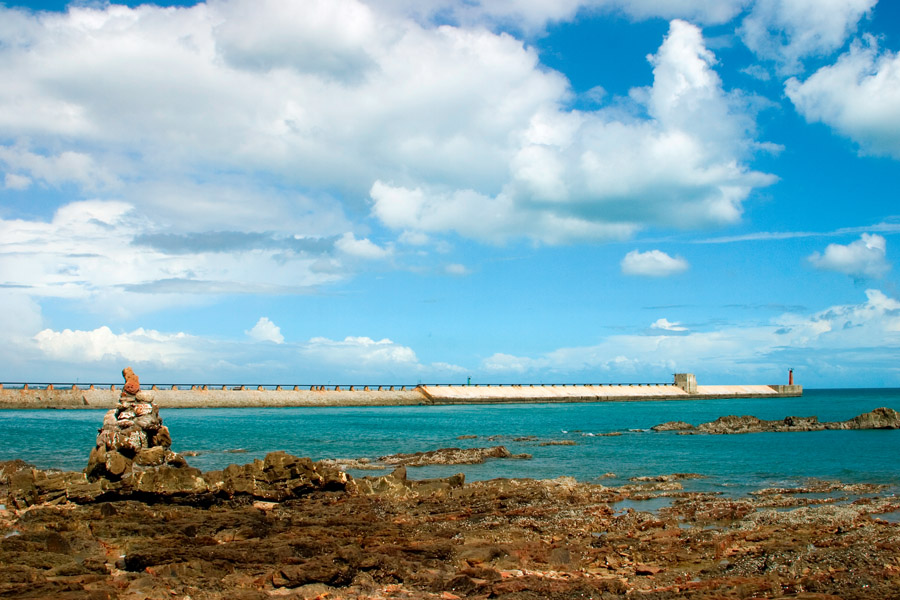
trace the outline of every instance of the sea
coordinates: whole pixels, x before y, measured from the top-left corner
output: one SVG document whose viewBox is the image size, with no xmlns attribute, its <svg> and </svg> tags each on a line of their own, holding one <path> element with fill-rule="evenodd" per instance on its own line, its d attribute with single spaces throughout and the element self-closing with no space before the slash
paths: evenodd
<svg viewBox="0 0 900 600">
<path fill-rule="evenodd" d="M 514 453 L 531 454 L 531 459 L 493 459 L 481 464 L 409 468 L 409 478 L 424 479 L 464 473 L 467 481 L 507 478 L 551 479 L 565 476 L 606 485 L 622 485 L 634 477 L 696 472 L 705 478 L 684 481 L 685 489 L 739 496 L 761 488 L 801 486 L 812 480 L 886 484 L 890 493 L 900 493 L 900 430 L 834 431 L 729 435 L 680 435 L 674 432 L 652 432 L 651 426 L 675 420 L 698 424 L 726 415 L 751 415 L 764 419 L 817 415 L 820 421 L 845 420 L 882 406 L 900 410 L 900 389 L 805 390 L 800 398 L 479 405 L 321 408 L 163 408 L 159 412 L 173 439 L 173 450 L 186 454 L 190 465 L 206 471 L 249 462 L 279 450 L 316 460 L 328 458 L 366 458 L 375 461 L 381 456 L 448 448 L 504 446 Z M 0 460 L 22 459 L 42 469 L 83 470 L 106 411 L 102 410 L 0 410 Z M 381 475 L 388 471 L 348 471 L 356 477 Z"/>
</svg>

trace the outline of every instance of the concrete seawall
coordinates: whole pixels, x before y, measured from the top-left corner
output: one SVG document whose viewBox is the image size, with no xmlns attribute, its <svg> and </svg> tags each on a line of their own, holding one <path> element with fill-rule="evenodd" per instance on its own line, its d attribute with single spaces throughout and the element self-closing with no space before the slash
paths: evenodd
<svg viewBox="0 0 900 600">
<path fill-rule="evenodd" d="M 396 386 L 392 389 L 265 389 L 206 389 L 202 386 L 195 386 L 191 389 L 143 389 L 160 408 L 188 408 L 398 406 L 507 403 L 617 402 L 624 401 L 677 400 L 698 400 L 716 398 L 770 398 L 802 396 L 802 386 L 758 385 L 698 386 L 695 381 L 690 385 L 662 384 L 611 385 L 440 385 Z M 58 387 L 0 388 L 0 409 L 106 409 L 116 407 L 121 391 L 114 388 L 80 388 L 74 387 Z"/>
<path fill-rule="evenodd" d="M 288 407 L 369 406 L 395 406 L 431 404 L 417 388 L 402 390 L 329 390 L 211 389 L 144 389 L 143 393 L 149 397 L 161 408 L 195 408 Z M 116 407 L 121 389 L 4 389 L 0 390 L 0 408 L 13 409 L 48 408 L 71 409 L 106 409 Z"/>
</svg>

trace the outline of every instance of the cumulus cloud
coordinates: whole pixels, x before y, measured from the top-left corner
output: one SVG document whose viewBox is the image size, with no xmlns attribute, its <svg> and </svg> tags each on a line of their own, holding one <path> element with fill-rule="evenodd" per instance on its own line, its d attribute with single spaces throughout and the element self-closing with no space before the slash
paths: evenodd
<svg viewBox="0 0 900 600">
<path fill-rule="evenodd" d="M 553 244 L 585 239 L 620 239 L 649 224 L 685 226 L 735 221 L 749 192 L 774 180 L 748 168 L 746 162 L 755 150 L 748 109 L 723 89 L 698 28 L 677 19 L 652 62 L 655 84 L 634 92 L 632 102 L 650 118 L 626 117 L 609 109 L 587 112 L 565 109 L 572 93 L 564 76 L 541 66 L 537 51 L 510 35 L 492 32 L 461 18 L 457 27 L 407 19 L 410 3 L 393 7 L 350 0 L 311 0 L 301 6 L 279 0 L 226 0 L 175 10 L 151 6 L 71 7 L 67 13 L 38 13 L 3 8 L 1 80 L 17 83 L 0 89 L 0 132 L 11 144 L 0 147 L 0 160 L 16 173 L 54 186 L 69 181 L 85 192 L 107 189 L 174 231 L 204 231 L 239 222 L 247 229 L 288 233 L 302 227 L 328 235 L 341 235 L 352 228 L 338 223 L 346 210 L 360 216 L 356 197 L 371 192 L 374 215 L 390 227 L 413 233 L 454 231 L 491 242 L 522 235 Z M 740 3 L 697 2 L 664 3 L 649 1 L 636 3 L 514 3 L 452 6 L 484 13 L 510 11 L 534 22 L 570 18 L 580 8 L 621 8 L 627 5 L 644 15 L 698 13 L 717 21 L 740 9 Z M 440 4 L 428 4 L 426 13 L 447 16 Z M 289 194 L 290 186 L 329 193 Z"/>
<path fill-rule="evenodd" d="M 587 112 L 561 110 L 559 102 L 536 104 L 526 126 L 516 136 L 510 162 L 511 177 L 496 195 L 474 188 L 437 186 L 427 181 L 405 186 L 378 179 L 370 190 L 374 215 L 391 228 L 428 232 L 452 230 L 474 238 L 501 241 L 521 234 L 549 244 L 588 239 L 624 239 L 647 225 L 690 227 L 734 222 L 740 218 L 743 202 L 753 189 L 773 183 L 774 177 L 748 169 L 742 161 L 757 148 L 751 137 L 752 123 L 747 107 L 725 92 L 713 67 L 717 59 L 705 46 L 699 28 L 676 19 L 658 52 L 650 58 L 655 82 L 651 87 L 632 90 L 632 99 L 646 110 L 651 118 L 624 117 L 608 108 Z"/>
<path fill-rule="evenodd" d="M 279 327 L 266 317 L 261 317 L 253 327 L 245 332 L 248 336 L 257 341 L 268 341 L 276 344 L 280 344 L 284 343 L 284 337 L 281 332 Z"/>
<path fill-rule="evenodd" d="M 349 336 L 340 341 L 319 336 L 300 343 L 285 342 L 279 328 L 263 316 L 252 329 L 245 332 L 250 339 L 209 338 L 181 333 L 169 333 L 139 328 L 129 332 L 114 333 L 107 325 L 91 330 L 63 330 L 43 329 L 17 348 L 17 354 L 28 352 L 33 363 L 24 366 L 33 370 L 56 364 L 62 372 L 72 372 L 73 376 L 106 373 L 99 377 L 108 380 L 110 370 L 115 373 L 122 363 L 137 365 L 152 380 L 173 382 L 190 378 L 201 384 L 228 381 L 248 382 L 239 378 L 252 377 L 255 383 L 268 380 L 277 383 L 318 383 L 337 379 L 342 383 L 355 383 L 347 377 L 365 378 L 365 383 L 411 383 L 424 376 L 442 380 L 444 376 L 464 372 L 464 368 L 443 362 L 422 364 L 413 349 L 386 338 L 377 340 L 364 336 Z"/>
<path fill-rule="evenodd" d="M 688 333 L 648 335 L 612 335 L 591 346 L 562 348 L 532 357 L 498 353 L 482 361 L 482 368 L 496 375 L 508 374 L 521 378 L 539 373 L 543 377 L 588 372 L 594 377 L 620 381 L 637 375 L 643 380 L 656 376 L 659 381 L 668 381 L 672 372 L 696 372 L 702 381 L 722 383 L 736 381 L 776 383 L 759 378 L 781 376 L 788 366 L 801 367 L 807 381 L 817 381 L 821 384 L 838 385 L 843 376 L 878 373 L 878 380 L 894 383 L 900 381 L 896 368 L 896 353 L 900 348 L 900 302 L 878 290 L 867 290 L 865 303 L 840 305 L 807 315 L 787 313 L 766 324 L 737 324 L 709 331 L 695 331 Z M 879 340 L 879 349 L 872 350 L 873 339 Z"/>
<path fill-rule="evenodd" d="M 687 328 L 682 326 L 679 322 L 670 322 L 665 318 L 661 318 L 651 324 L 651 328 L 656 329 L 662 329 L 660 330 L 679 332 L 687 331 Z"/>
<path fill-rule="evenodd" d="M 370 260 L 375 260 L 382 259 L 390 255 L 390 251 L 377 245 L 366 238 L 361 239 L 357 239 L 352 232 L 347 232 L 335 242 L 336 249 L 352 257 Z"/>
<path fill-rule="evenodd" d="M 620 264 L 623 274 L 630 275 L 656 277 L 665 277 L 686 271 L 689 266 L 686 260 L 681 257 L 673 257 L 659 250 L 653 250 L 645 252 L 635 250 L 628 253 L 622 260 Z"/>
<path fill-rule="evenodd" d="M 822 122 L 856 142 L 864 153 L 886 155 L 900 159 L 900 56 L 889 51 L 880 51 L 874 38 L 867 36 L 863 42 L 857 42 L 832 65 L 823 67 L 804 81 L 792 77 L 785 85 L 786 92 L 798 111 L 809 122 Z"/>
<path fill-rule="evenodd" d="M 44 329 L 33 337 L 39 349 L 48 359 L 77 363 L 85 363 L 106 360 L 118 360 L 137 363 L 152 363 L 168 367 L 179 366 L 186 360 L 194 361 L 198 357 L 191 349 L 191 338 L 184 333 L 170 334 L 140 328 L 128 333 L 115 334 L 109 327 L 104 326 L 88 331 L 66 329 L 62 331 Z"/>
<path fill-rule="evenodd" d="M 807 258 L 816 268 L 838 272 L 860 280 L 883 277 L 892 267 L 886 259 L 886 239 L 878 234 L 862 234 L 861 238 L 847 245 L 829 244 L 823 253 L 815 252 Z"/>
<path fill-rule="evenodd" d="M 748 16 L 743 20 L 739 32 L 744 43 L 761 58 L 774 61 L 782 73 L 795 73 L 802 69 L 802 60 L 808 57 L 827 55 L 843 46 L 848 37 L 854 33 L 860 20 L 872 10 L 878 0 L 756 0 Z"/>
</svg>

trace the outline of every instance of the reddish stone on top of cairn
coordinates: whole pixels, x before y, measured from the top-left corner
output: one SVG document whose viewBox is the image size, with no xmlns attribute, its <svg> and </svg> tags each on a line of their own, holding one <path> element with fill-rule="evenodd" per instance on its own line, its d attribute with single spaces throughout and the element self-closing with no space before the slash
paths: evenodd
<svg viewBox="0 0 900 600">
<path fill-rule="evenodd" d="M 163 425 L 158 410 L 152 399 L 141 391 L 138 376 L 128 367 L 123 370 L 125 382 L 117 407 L 107 412 L 96 440 L 96 446 L 90 455 L 86 473 L 90 481 L 103 478 L 113 481 L 123 479 L 134 471 L 165 465 L 182 467 L 187 465 L 182 457 L 170 450 L 171 440 L 168 428 Z"/>
</svg>

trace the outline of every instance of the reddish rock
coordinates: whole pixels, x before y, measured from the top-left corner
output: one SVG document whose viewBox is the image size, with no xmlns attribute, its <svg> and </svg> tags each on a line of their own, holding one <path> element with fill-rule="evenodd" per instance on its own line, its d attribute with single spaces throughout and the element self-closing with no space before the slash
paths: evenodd
<svg viewBox="0 0 900 600">
<path fill-rule="evenodd" d="M 133 371 L 130 367 L 126 367 L 122 373 L 125 379 L 125 383 L 123 387 L 124 392 L 131 396 L 135 396 L 140 390 L 140 385 L 138 376 Z"/>
</svg>

